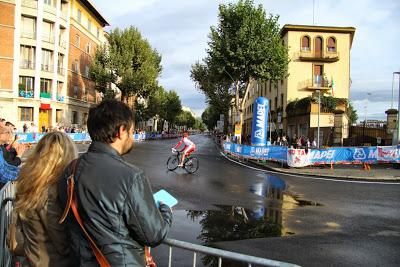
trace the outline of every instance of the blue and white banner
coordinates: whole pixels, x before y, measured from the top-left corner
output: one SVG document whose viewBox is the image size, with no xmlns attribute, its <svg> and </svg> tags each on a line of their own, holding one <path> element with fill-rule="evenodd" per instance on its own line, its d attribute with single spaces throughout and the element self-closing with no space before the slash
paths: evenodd
<svg viewBox="0 0 400 267">
<path fill-rule="evenodd" d="M 304 149 L 291 149 L 281 146 L 250 146 L 235 144 L 226 142 L 223 144 L 225 152 L 246 157 L 252 159 L 260 159 L 273 161 L 286 162 L 291 167 L 303 167 L 312 165 L 331 164 L 360 164 L 365 163 L 369 164 L 388 163 L 400 163 L 400 146 L 364 147 L 338 147 L 323 149 L 309 149 L 308 151 Z"/>
<path fill-rule="evenodd" d="M 266 146 L 267 144 L 268 121 L 269 105 L 269 99 L 262 97 L 258 97 L 254 102 L 252 125 L 251 144 L 254 146 Z"/>
<path fill-rule="evenodd" d="M 150 133 L 146 134 L 134 134 L 133 139 L 134 137 L 134 141 L 140 141 L 156 139 L 175 138 L 181 135 L 176 134 L 161 134 Z M 47 133 L 18 133 L 18 143 L 36 143 Z M 90 134 L 86 133 L 67 133 L 68 136 L 75 142 L 91 142 Z"/>
<path fill-rule="evenodd" d="M 262 146 L 264 147 L 256 146 L 252 146 L 242 145 L 226 142 L 225 141 L 223 145 L 225 151 L 233 154 L 255 159 L 268 160 L 273 161 L 286 162 L 287 158 L 287 147 L 281 146 Z"/>
</svg>

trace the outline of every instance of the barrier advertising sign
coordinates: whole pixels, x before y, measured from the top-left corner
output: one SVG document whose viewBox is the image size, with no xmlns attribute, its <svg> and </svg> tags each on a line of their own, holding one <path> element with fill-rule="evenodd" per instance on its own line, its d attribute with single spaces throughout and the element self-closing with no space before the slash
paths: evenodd
<svg viewBox="0 0 400 267">
<path fill-rule="evenodd" d="M 253 146 L 263 146 L 267 145 L 268 120 L 269 106 L 269 100 L 263 97 L 259 97 L 255 100 L 254 105 L 252 125 L 252 129 L 251 142 Z"/>
</svg>

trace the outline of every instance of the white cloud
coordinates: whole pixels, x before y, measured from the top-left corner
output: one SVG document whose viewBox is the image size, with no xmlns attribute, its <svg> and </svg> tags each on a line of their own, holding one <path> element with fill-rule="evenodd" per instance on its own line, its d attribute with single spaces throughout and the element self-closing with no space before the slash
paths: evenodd
<svg viewBox="0 0 400 267">
<path fill-rule="evenodd" d="M 96 0 L 96 5 L 101 13 L 111 20 L 112 27 L 125 27 L 131 25 L 138 27 L 141 32 L 162 55 L 163 74 L 159 81 L 166 89 L 176 89 L 185 105 L 189 106 L 201 114 L 199 103 L 205 108 L 204 98 L 195 88 L 193 83 L 190 79 L 190 67 L 195 61 L 200 60 L 204 57 L 208 39 L 209 27 L 217 24 L 218 4 L 230 2 L 228 1 L 203 0 L 199 1 L 171 0 L 172 1 L 141 0 L 137 1 L 121 0 L 108 1 L 104 0 Z M 351 95 L 356 97 L 354 103 L 360 114 L 363 114 L 363 105 L 360 101 L 367 92 L 372 92 L 376 95 L 381 94 L 379 98 L 371 98 L 368 113 L 385 116 L 384 111 L 390 107 L 390 102 L 392 83 L 392 72 L 400 70 L 400 55 L 399 50 L 400 36 L 399 32 L 400 18 L 400 1 L 396 0 L 327 0 L 321 1 L 315 0 L 315 23 L 319 25 L 342 26 L 351 26 L 356 28 L 355 36 L 351 53 L 351 76 L 352 80 Z M 267 13 L 280 14 L 279 22 L 281 26 L 285 24 L 312 24 L 313 9 L 311 0 L 303 1 L 283 0 L 279 1 L 273 0 L 255 1 L 256 4 L 262 3 Z"/>
</svg>

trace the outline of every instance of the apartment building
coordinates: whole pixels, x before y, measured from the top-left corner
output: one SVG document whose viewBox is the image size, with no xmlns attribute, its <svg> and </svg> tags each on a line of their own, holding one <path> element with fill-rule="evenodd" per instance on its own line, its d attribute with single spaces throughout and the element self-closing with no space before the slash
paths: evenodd
<svg viewBox="0 0 400 267">
<path fill-rule="evenodd" d="M 90 1 L 76 0 L 0 0 L 0 116 L 16 124 L 17 128 L 21 129 L 24 123 L 29 124 L 33 122 L 40 130 L 43 126 L 49 128 L 64 125 L 82 126 L 89 106 L 99 100 L 91 84 L 87 79 L 88 67 L 97 45 L 105 41 L 103 28 L 108 24 Z M 78 87 L 74 92 L 72 83 L 75 75 L 79 76 L 86 86 L 75 83 Z M 82 70 L 74 71 L 74 63 L 76 58 L 80 59 Z M 83 42 L 77 47 L 74 39 L 77 34 L 78 30 Z M 81 12 L 81 21 L 77 23 L 77 11 Z M 83 97 L 87 94 L 96 96 L 94 97 Z M 84 49 L 90 42 L 90 49 Z M 74 51 L 79 48 L 79 52 Z"/>
<path fill-rule="evenodd" d="M 282 42 L 288 49 L 288 55 L 290 59 L 287 78 L 276 82 L 266 81 L 257 81 L 251 86 L 244 110 L 244 122 L 242 134 L 246 136 L 251 134 L 254 99 L 260 96 L 270 99 L 270 127 L 272 135 L 285 134 L 290 137 L 297 136 L 303 136 L 315 139 L 318 125 L 318 104 L 312 103 L 302 109 L 287 113 L 287 105 L 291 102 L 310 97 L 317 98 L 318 94 L 340 98 L 348 99 L 350 90 L 350 52 L 356 28 L 349 27 L 314 26 L 302 25 L 285 25 L 281 31 Z M 334 122 L 334 113 L 321 109 L 319 117 L 319 125 L 321 129 L 321 140 L 326 139 L 332 129 Z M 339 109 L 347 109 L 344 103 Z"/>
</svg>

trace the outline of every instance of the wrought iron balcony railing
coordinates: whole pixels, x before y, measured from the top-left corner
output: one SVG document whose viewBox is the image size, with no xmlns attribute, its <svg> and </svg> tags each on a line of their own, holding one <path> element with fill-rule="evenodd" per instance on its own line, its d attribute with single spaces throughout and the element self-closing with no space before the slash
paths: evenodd
<svg viewBox="0 0 400 267">
<path fill-rule="evenodd" d="M 34 61 L 26 60 L 21 60 L 20 63 L 20 68 L 23 69 L 31 69 L 31 70 L 35 69 L 35 63 Z"/>
<path fill-rule="evenodd" d="M 28 98 L 34 98 L 34 90 L 32 89 L 19 89 L 19 97 Z"/>
<path fill-rule="evenodd" d="M 42 64 L 41 65 L 41 69 L 42 71 L 51 72 L 53 71 L 53 67 L 52 65 Z"/>
<path fill-rule="evenodd" d="M 303 61 L 312 61 L 331 62 L 335 62 L 339 60 L 339 52 L 335 51 L 312 51 L 305 49 L 304 49 L 297 53 L 298 58 Z"/>
</svg>

